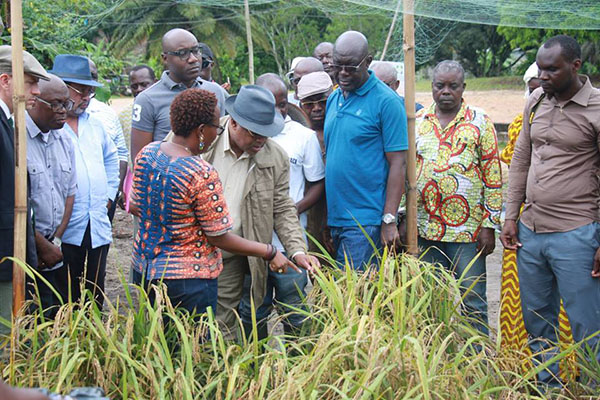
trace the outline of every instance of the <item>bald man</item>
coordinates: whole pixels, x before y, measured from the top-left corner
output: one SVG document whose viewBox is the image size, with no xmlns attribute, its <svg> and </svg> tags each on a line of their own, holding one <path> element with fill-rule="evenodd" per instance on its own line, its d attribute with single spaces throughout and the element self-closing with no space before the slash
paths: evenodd
<svg viewBox="0 0 600 400">
<path fill-rule="evenodd" d="M 294 91 L 294 96 L 288 96 L 288 101 L 294 104 L 299 106 L 299 102 L 297 94 L 297 85 L 301 78 L 305 75 L 310 73 L 324 70 L 323 64 L 317 59 L 313 57 L 306 57 L 299 61 L 295 67 L 293 71 L 293 75 L 290 79 L 290 83 Z"/>
<path fill-rule="evenodd" d="M 313 52 L 313 57 L 317 59 L 322 63 L 324 70 L 330 77 L 335 86 L 335 74 L 332 68 L 333 56 L 334 45 L 330 42 L 320 42 L 315 48 Z"/>
<path fill-rule="evenodd" d="M 77 186 L 74 146 L 67 134 L 61 129 L 65 124 L 67 113 L 73 106 L 69 91 L 65 83 L 57 75 L 49 74 L 51 81 L 40 81 L 38 85 L 40 92 L 36 102 L 26 115 L 27 139 L 27 164 L 31 185 L 31 203 L 35 217 L 35 237 L 39 269 L 43 277 L 52 285 L 56 286 L 55 274 L 58 269 L 63 268 L 61 245 L 63 236 L 72 213 Z M 55 314 L 55 310 L 49 308 L 59 304 L 52 291 L 44 284 L 39 284 L 40 300 L 48 318 Z"/>
<path fill-rule="evenodd" d="M 202 53 L 197 39 L 192 33 L 183 29 L 177 28 L 169 31 L 162 37 L 162 59 L 167 68 L 163 73 L 159 82 L 141 93 L 135 99 L 132 114 L 131 147 L 131 153 L 133 161 L 141 149 L 150 142 L 164 139 L 171 129 L 170 122 L 169 108 L 175 96 L 179 93 L 189 88 L 197 88 L 210 91 L 216 95 L 221 115 L 225 115 L 224 109 L 225 93 L 217 84 L 203 80 L 200 76 L 202 61 Z"/>
<path fill-rule="evenodd" d="M 405 110 L 402 100 L 368 69 L 373 57 L 369 55 L 367 38 L 358 31 L 348 31 L 339 36 L 335 44 L 333 56 L 333 68 L 339 87 L 328 99 L 327 104 L 324 131 L 326 154 L 326 185 L 328 221 L 338 263 L 343 266 L 347 256 L 353 268 L 360 270 L 376 263 L 373 257 L 373 248 L 363 230 L 377 247 L 384 245 L 395 246 L 400 242 L 396 222 L 399 203 L 404 190 L 405 170 L 405 155 L 408 145 Z"/>
<path fill-rule="evenodd" d="M 375 73 L 376 77 L 398 94 L 398 90 L 400 86 L 400 81 L 398 78 L 398 71 L 392 63 L 383 61 L 371 63 L 371 70 Z M 423 108 L 423 105 L 419 103 L 415 103 L 415 110 L 417 111 Z M 403 101 L 404 103 L 404 97 L 400 96 Z"/>
<path fill-rule="evenodd" d="M 290 168 L 289 193 L 296 206 L 301 225 L 306 231 L 307 223 L 307 211 L 313 207 L 324 195 L 324 186 L 325 168 L 321 156 L 321 151 L 319 143 L 314 131 L 294 121 L 288 116 L 287 87 L 285 83 L 277 74 L 267 73 L 257 77 L 256 84 L 269 90 L 274 96 L 277 108 L 285 119 L 285 124 L 281 133 L 271 139 L 282 147 L 289 157 Z M 274 301 L 286 316 L 283 320 L 284 330 L 288 335 L 300 331 L 305 318 L 301 313 L 293 312 L 294 308 L 307 310 L 304 300 L 306 296 L 305 287 L 308 282 L 306 270 L 299 273 L 295 271 L 289 270 L 283 274 L 269 272 L 267 283 L 267 292 L 262 304 L 256 311 L 256 319 L 258 323 L 258 331 L 260 338 L 265 337 L 267 320 L 273 308 Z M 244 293 L 239 306 L 240 315 L 248 333 L 251 331 L 252 319 L 250 297 L 251 280 L 248 274 L 245 280 Z M 274 231 L 272 244 L 280 251 L 285 254 L 285 248 Z"/>
</svg>

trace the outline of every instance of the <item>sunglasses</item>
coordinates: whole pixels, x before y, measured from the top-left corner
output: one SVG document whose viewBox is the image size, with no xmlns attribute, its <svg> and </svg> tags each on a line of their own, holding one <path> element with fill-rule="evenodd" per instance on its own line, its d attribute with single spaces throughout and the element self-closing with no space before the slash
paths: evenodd
<svg viewBox="0 0 600 400">
<path fill-rule="evenodd" d="M 213 65 L 214 62 L 211 60 L 207 58 L 203 58 L 201 68 L 204 69 L 208 68 L 209 66 Z"/>
<path fill-rule="evenodd" d="M 331 68 L 336 72 L 340 72 L 343 70 L 347 72 L 348 73 L 356 73 L 359 69 L 365 60 L 367 59 L 368 55 L 367 55 L 356 65 L 355 66 L 349 65 L 343 65 L 331 64 Z"/>
<path fill-rule="evenodd" d="M 81 96 L 84 97 L 88 96 L 90 99 L 95 97 L 96 93 L 95 92 L 95 88 L 90 86 L 83 90 L 79 90 L 72 86 L 67 84 L 67 87 L 71 89 L 77 93 Z"/>
<path fill-rule="evenodd" d="M 162 53 L 165 54 L 179 57 L 182 61 L 187 61 L 190 57 L 191 53 L 192 54 L 197 58 L 201 57 L 202 53 L 201 47 L 197 46 L 195 46 L 191 48 L 182 49 L 174 51 L 169 51 Z"/>
<path fill-rule="evenodd" d="M 36 95 L 36 100 L 47 105 L 52 111 L 56 113 L 60 112 L 64 108 L 65 111 L 69 111 L 73 108 L 74 102 L 70 99 L 64 102 L 49 102 L 37 96 Z"/>
</svg>

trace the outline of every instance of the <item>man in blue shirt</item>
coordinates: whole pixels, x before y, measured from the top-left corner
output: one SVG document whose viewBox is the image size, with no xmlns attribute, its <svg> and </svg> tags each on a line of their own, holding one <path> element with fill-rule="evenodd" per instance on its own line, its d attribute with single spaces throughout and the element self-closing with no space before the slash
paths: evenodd
<svg viewBox="0 0 600 400">
<path fill-rule="evenodd" d="M 76 165 L 77 189 L 71 217 L 62 238 L 62 250 L 65 267 L 58 270 L 56 278 L 58 289 L 63 299 L 67 299 L 70 290 L 72 301 L 77 302 L 81 296 L 80 279 L 85 279 L 85 288 L 92 292 L 99 308 L 102 307 L 107 254 L 112 238 L 111 225 L 107 214 L 119 187 L 119 160 L 116 146 L 100 122 L 86 112 L 91 95 L 100 84 L 92 79 L 88 59 L 82 56 L 72 55 L 59 55 L 55 58 L 52 72 L 63 80 L 69 89 L 74 104 L 68 112 L 63 131 L 73 141 Z"/>
<path fill-rule="evenodd" d="M 368 41 L 361 32 L 347 31 L 340 36 L 335 43 L 332 68 L 340 87 L 328 98 L 325 121 L 324 134 L 326 150 L 326 189 L 328 216 L 328 223 L 336 252 L 336 260 L 343 265 L 346 255 L 353 268 L 361 270 L 372 263 L 373 247 L 368 239 L 377 247 L 398 245 L 399 241 L 396 219 L 399 202 L 404 191 L 405 171 L 405 154 L 408 147 L 406 117 L 402 100 L 367 68 L 372 60 L 368 52 Z"/>
</svg>

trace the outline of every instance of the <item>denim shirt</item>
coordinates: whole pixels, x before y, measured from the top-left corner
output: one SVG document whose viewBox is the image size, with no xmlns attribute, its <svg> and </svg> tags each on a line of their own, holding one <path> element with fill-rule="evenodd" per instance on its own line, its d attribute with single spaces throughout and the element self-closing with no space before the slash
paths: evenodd
<svg viewBox="0 0 600 400">
<path fill-rule="evenodd" d="M 47 238 L 53 236 L 62 221 L 67 197 L 75 195 L 77 189 L 76 168 L 73 144 L 69 136 L 62 130 L 53 130 L 43 133 L 30 116 L 26 113 L 27 139 L 27 167 L 30 179 L 31 189 L 31 204 L 35 213 L 36 230 Z"/>
<path fill-rule="evenodd" d="M 99 121 L 85 112 L 78 118 L 78 136 L 66 123 L 62 129 L 73 141 L 75 151 L 77 184 L 77 191 L 70 221 L 62 239 L 63 243 L 80 246 L 89 221 L 90 227 L 92 249 L 112 242 L 112 231 L 106 208 L 108 200 L 115 198 L 119 184 L 119 160 L 116 146 Z"/>
</svg>

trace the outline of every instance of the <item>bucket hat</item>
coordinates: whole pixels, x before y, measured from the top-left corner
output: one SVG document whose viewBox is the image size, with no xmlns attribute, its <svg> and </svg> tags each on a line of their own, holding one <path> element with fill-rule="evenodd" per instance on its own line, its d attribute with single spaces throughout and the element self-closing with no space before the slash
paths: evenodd
<svg viewBox="0 0 600 400">
<path fill-rule="evenodd" d="M 53 67 L 49 72 L 54 74 L 61 78 L 64 81 L 70 83 L 75 83 L 88 86 L 101 87 L 104 85 L 93 79 L 90 70 L 88 58 L 79 55 L 65 54 L 60 54 L 55 57 Z"/>
<path fill-rule="evenodd" d="M 283 117 L 276 109 L 274 96 L 270 91 L 260 86 L 254 85 L 247 85 L 242 87 L 237 95 L 230 96 L 225 103 L 225 108 L 232 118 L 244 128 L 262 136 L 271 137 L 278 135 L 282 130 L 285 123 Z"/>
</svg>

